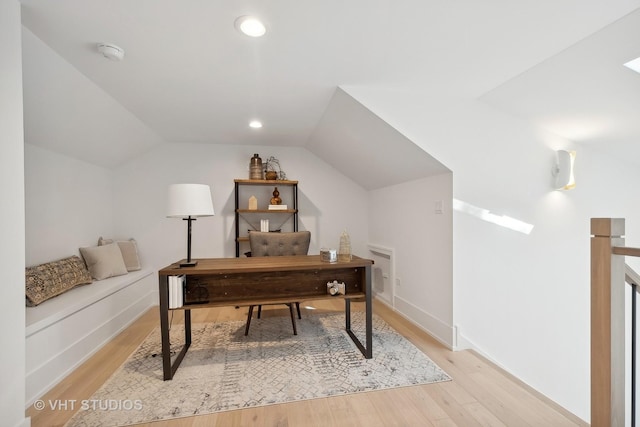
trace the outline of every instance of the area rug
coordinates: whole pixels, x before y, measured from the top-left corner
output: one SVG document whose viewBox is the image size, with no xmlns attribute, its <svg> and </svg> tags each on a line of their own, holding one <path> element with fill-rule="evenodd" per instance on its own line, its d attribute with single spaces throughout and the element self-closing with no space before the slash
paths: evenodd
<svg viewBox="0 0 640 427">
<path fill-rule="evenodd" d="M 289 316 L 272 316 L 253 321 L 248 336 L 244 336 L 244 321 L 192 324 L 192 344 L 172 380 L 163 382 L 160 337 L 159 328 L 153 331 L 123 365 L 92 397 L 69 422 L 67 426 L 117 426 L 324 397 L 445 381 L 451 378 L 423 353 L 376 315 L 373 321 L 373 359 L 365 359 L 344 330 L 344 314 L 310 312 L 298 321 L 298 336 L 293 336 Z M 357 336 L 364 342 L 364 317 L 361 311 L 352 314 L 352 327 Z M 182 344 L 181 324 L 172 327 L 172 354 L 176 354 Z"/>
</svg>

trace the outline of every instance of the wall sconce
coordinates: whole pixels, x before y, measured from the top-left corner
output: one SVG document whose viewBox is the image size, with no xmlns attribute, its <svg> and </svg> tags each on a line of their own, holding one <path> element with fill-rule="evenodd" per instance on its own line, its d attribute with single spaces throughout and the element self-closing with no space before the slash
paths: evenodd
<svg viewBox="0 0 640 427">
<path fill-rule="evenodd" d="M 574 164 L 576 155 L 575 151 L 558 150 L 556 153 L 556 162 L 552 169 L 552 174 L 555 178 L 555 188 L 559 190 L 569 190 L 575 188 L 576 184 L 574 173 Z"/>
</svg>

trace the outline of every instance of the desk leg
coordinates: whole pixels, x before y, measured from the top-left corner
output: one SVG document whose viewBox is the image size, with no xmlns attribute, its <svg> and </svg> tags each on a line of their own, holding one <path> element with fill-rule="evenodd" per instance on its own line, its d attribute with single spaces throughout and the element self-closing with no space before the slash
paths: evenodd
<svg viewBox="0 0 640 427">
<path fill-rule="evenodd" d="M 367 352 L 367 358 L 372 358 L 372 312 L 373 308 L 372 303 L 372 269 L 370 265 L 365 267 L 365 287 L 366 295 L 365 299 L 366 303 L 366 330 Z"/>
<path fill-rule="evenodd" d="M 364 273 L 365 291 L 365 336 L 366 348 L 351 330 L 351 299 L 345 299 L 345 329 L 353 341 L 365 357 L 365 358 L 370 359 L 372 358 L 372 304 L 371 281 L 371 267 L 367 266 Z"/>
<path fill-rule="evenodd" d="M 351 331 L 351 300 L 349 299 L 345 299 L 345 328 L 347 332 Z"/>
<path fill-rule="evenodd" d="M 189 309 L 184 310 L 185 333 L 185 344 L 189 347 L 192 341 L 191 332 L 191 310 Z"/>
<path fill-rule="evenodd" d="M 161 329 L 162 358 L 163 370 L 163 380 L 170 380 L 172 377 L 171 365 L 170 344 L 168 312 L 168 276 L 159 276 L 159 298 L 160 302 L 159 309 Z"/>
<path fill-rule="evenodd" d="M 163 377 L 164 380 L 171 380 L 187 351 L 191 343 L 191 310 L 187 309 L 184 310 L 184 321 L 185 343 L 172 365 L 171 360 L 170 336 L 169 325 L 168 292 L 168 276 L 159 276 L 160 315 L 162 353 Z"/>
</svg>

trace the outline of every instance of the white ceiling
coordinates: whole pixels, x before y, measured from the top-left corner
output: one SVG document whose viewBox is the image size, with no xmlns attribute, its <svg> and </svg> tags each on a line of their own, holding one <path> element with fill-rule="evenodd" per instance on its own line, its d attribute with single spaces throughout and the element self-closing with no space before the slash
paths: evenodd
<svg viewBox="0 0 640 427">
<path fill-rule="evenodd" d="M 135 118 L 136 140 L 106 148 L 113 158 L 101 163 L 111 167 L 161 141 L 264 145 L 307 146 L 336 90 L 340 85 L 406 88 L 440 96 L 478 98 L 577 141 L 605 144 L 631 144 L 640 134 L 637 117 L 640 76 L 620 67 L 624 61 L 640 56 L 639 0 L 584 1 L 580 0 L 455 0 L 332 0 L 314 1 L 284 0 L 259 1 L 219 0 L 22 0 L 24 26 Z M 38 87 L 25 91 L 25 134 L 46 137 L 47 121 L 67 120 L 64 112 L 38 100 Z M 269 32 L 261 39 L 250 38 L 235 31 L 234 19 L 247 13 L 264 19 Z M 97 42 L 113 42 L 126 50 L 123 62 L 109 62 L 96 52 Z M 25 53 L 25 86 L 45 71 Z M 265 126 L 257 132 L 246 125 L 253 118 L 261 119 Z M 85 158 L 108 157 L 97 146 Z M 56 149 L 64 152 L 64 136 Z"/>
<path fill-rule="evenodd" d="M 640 163 L 640 75 L 622 65 L 640 56 L 640 10 L 636 10 L 613 24 L 579 42 L 558 54 L 539 64 L 484 95 L 481 99 L 491 105 L 527 119 L 544 128 L 573 141 L 616 152 Z"/>
</svg>

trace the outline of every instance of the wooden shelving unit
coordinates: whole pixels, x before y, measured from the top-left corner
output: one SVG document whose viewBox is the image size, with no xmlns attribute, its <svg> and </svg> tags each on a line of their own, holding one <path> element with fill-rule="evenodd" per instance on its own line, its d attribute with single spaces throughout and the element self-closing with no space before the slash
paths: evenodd
<svg viewBox="0 0 640 427">
<path fill-rule="evenodd" d="M 246 244 L 249 240 L 247 235 L 241 232 L 240 222 L 241 218 L 248 224 L 257 229 L 254 225 L 254 221 L 259 222 L 260 219 L 258 215 L 273 217 L 285 218 L 282 223 L 287 221 L 286 216 L 292 216 L 292 222 L 291 231 L 298 231 L 298 181 L 288 180 L 266 180 L 234 179 L 235 205 L 235 256 L 240 257 L 240 248 L 242 244 Z M 284 195 L 285 189 L 289 189 L 290 193 L 291 203 L 288 210 L 271 210 L 267 209 L 268 203 L 262 202 L 258 209 L 254 210 L 240 208 L 240 196 L 241 188 L 251 186 L 269 186 L 278 187 L 280 192 Z"/>
</svg>

